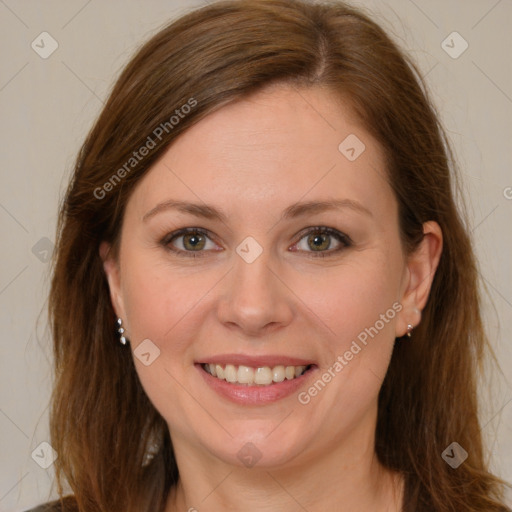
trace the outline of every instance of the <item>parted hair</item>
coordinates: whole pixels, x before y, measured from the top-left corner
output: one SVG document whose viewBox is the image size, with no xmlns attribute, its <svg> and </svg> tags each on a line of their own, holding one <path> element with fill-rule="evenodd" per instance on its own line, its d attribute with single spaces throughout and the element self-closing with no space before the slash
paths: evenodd
<svg viewBox="0 0 512 512">
<path fill-rule="evenodd" d="M 386 173 L 398 203 L 401 238 L 405 254 L 413 252 L 423 238 L 422 223 L 435 220 L 443 230 L 443 252 L 421 320 L 410 343 L 396 343 L 379 397 L 375 455 L 384 466 L 402 473 L 406 482 L 404 512 L 489 512 L 503 510 L 503 482 L 489 472 L 480 431 L 477 397 L 477 377 L 489 348 L 482 324 L 477 268 L 464 215 L 457 201 L 456 165 L 450 145 L 417 67 L 377 23 L 362 11 L 341 2 L 310 2 L 299 0 L 230 0 L 217 2 L 186 14 L 158 32 L 138 50 L 119 76 L 102 111 L 81 148 L 60 210 L 49 303 L 49 312 L 54 348 L 55 378 L 50 419 L 51 443 L 59 455 L 55 465 L 62 510 L 86 512 L 162 512 L 169 492 L 180 478 L 167 425 L 143 390 L 136 373 L 131 352 L 119 343 L 109 291 L 99 252 L 100 242 L 107 241 L 117 250 L 126 201 L 145 174 L 180 134 L 214 111 L 274 83 L 286 83 L 294 87 L 324 87 L 349 103 L 362 125 L 381 144 L 386 160 Z M 468 452 L 468 458 L 455 471 L 440 455 L 455 440 Z M 156 144 L 135 165 L 125 166 L 137 149 L 147 145 L 148 137 Z M 149 463 L 144 463 L 149 441 L 157 436 L 160 449 Z M 175 125 L 168 120 L 193 97 L 194 105 Z"/>
</svg>

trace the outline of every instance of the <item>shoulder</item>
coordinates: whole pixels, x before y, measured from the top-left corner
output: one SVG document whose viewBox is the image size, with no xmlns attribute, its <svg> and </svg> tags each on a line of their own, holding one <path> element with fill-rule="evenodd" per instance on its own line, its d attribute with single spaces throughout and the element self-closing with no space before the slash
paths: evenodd
<svg viewBox="0 0 512 512">
<path fill-rule="evenodd" d="M 61 502 L 57 500 L 58 501 L 54 501 L 39 505 L 34 508 L 29 509 L 24 511 L 25 512 L 64 512 L 64 510 L 61 505 Z"/>
</svg>

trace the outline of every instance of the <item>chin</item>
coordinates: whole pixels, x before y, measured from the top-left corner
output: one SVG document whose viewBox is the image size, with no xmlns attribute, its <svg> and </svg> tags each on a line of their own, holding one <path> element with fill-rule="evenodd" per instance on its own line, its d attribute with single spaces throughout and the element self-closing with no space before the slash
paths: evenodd
<svg viewBox="0 0 512 512">
<path fill-rule="evenodd" d="M 239 467 L 267 469 L 276 469 L 290 464 L 306 451 L 311 442 L 302 437 L 297 437 L 284 425 L 276 427 L 276 421 L 267 421 L 259 420 L 255 422 L 243 422 L 237 430 L 229 429 L 232 436 L 222 435 L 217 439 L 209 437 L 203 441 L 203 446 L 219 459 L 230 465 Z"/>
</svg>

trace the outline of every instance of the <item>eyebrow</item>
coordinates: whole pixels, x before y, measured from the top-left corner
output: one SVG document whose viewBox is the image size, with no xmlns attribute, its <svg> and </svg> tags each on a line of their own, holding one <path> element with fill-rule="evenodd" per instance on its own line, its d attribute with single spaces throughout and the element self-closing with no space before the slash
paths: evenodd
<svg viewBox="0 0 512 512">
<path fill-rule="evenodd" d="M 299 202 L 291 205 L 284 210 L 280 220 L 292 219 L 302 216 L 316 214 L 328 211 L 344 209 L 350 209 L 358 213 L 373 217 L 372 213 L 368 209 L 358 202 L 350 199 L 342 199 L 338 200 Z M 228 221 L 228 216 L 220 210 L 210 205 L 173 200 L 171 199 L 159 204 L 149 211 L 143 216 L 142 221 L 145 222 L 154 216 L 161 212 L 173 209 L 202 218 L 213 220 L 218 220 L 224 223 Z"/>
</svg>

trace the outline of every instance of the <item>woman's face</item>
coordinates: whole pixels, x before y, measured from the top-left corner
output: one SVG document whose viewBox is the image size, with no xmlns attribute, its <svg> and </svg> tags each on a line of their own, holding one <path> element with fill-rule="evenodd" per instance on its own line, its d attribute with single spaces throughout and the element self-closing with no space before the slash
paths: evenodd
<svg viewBox="0 0 512 512">
<path fill-rule="evenodd" d="M 378 393 L 387 370 L 396 336 L 405 335 L 407 323 L 414 322 L 411 271 L 400 244 L 396 201 L 387 180 L 382 149 L 342 104 L 323 88 L 295 89 L 280 85 L 219 109 L 183 134 L 143 178 L 126 206 L 118 261 L 105 261 L 115 312 L 123 319 L 139 376 L 146 393 L 169 426 L 178 459 L 188 456 L 239 465 L 273 467 L 307 460 L 357 440 L 372 440 L 375 427 Z M 210 363 L 217 376 L 210 375 L 204 367 Z"/>
</svg>

